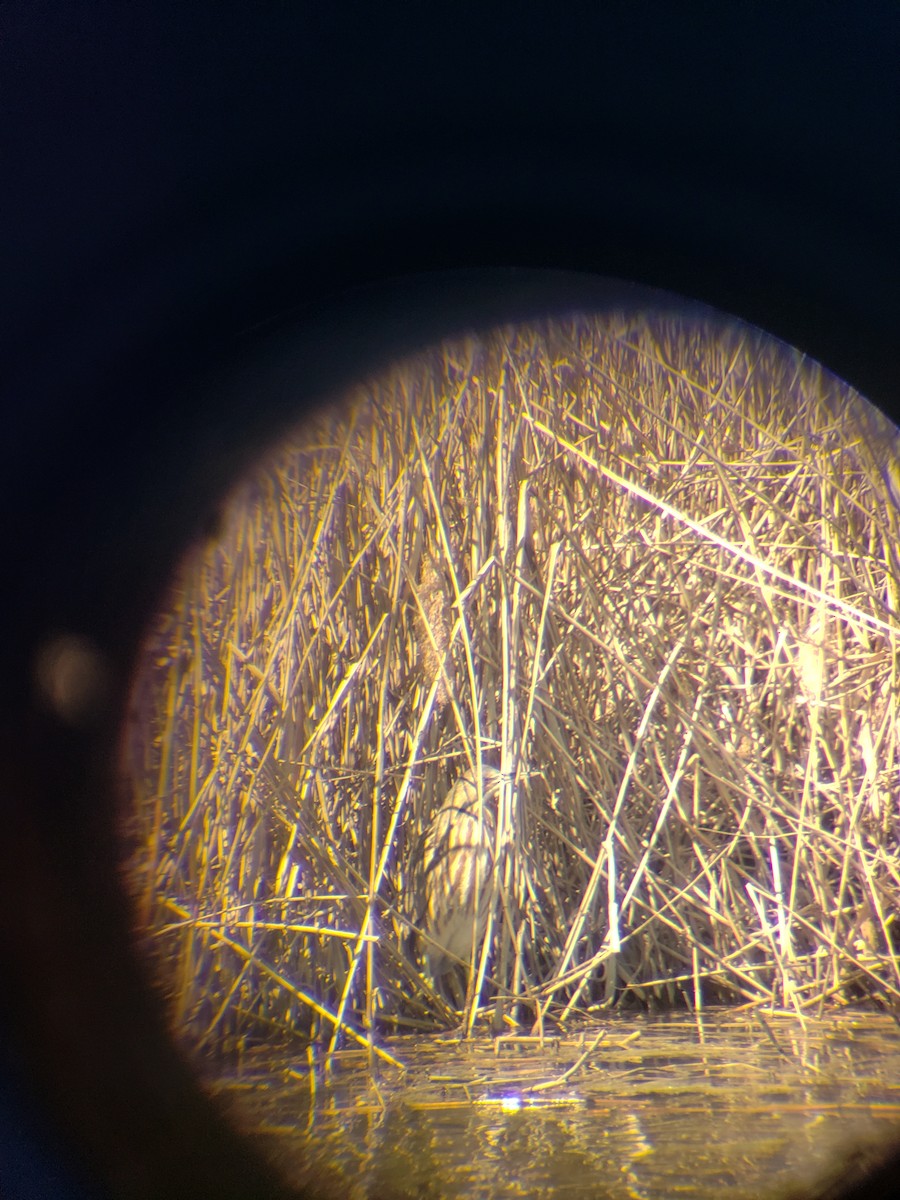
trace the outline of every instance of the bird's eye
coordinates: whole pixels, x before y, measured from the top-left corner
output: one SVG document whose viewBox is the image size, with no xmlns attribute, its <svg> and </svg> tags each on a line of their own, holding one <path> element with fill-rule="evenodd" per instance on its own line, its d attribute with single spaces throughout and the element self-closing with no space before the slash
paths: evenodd
<svg viewBox="0 0 900 1200">
<path fill-rule="evenodd" d="M 797 351 L 738 321 L 667 298 L 582 304 L 433 341 L 340 391 L 252 463 L 184 557 L 144 638 L 120 752 L 129 793 L 120 828 L 137 942 L 165 996 L 171 1033 L 204 1080 L 291 1180 L 330 1179 L 338 1191 L 363 1169 L 372 1188 L 493 1193 L 511 1176 L 527 1191 L 588 1195 L 627 1176 L 635 1195 L 671 1195 L 668 1180 L 713 1174 L 708 1195 L 757 1164 L 752 1193 L 820 1175 L 848 1136 L 877 1139 L 900 1114 L 889 1080 L 900 1065 L 900 1043 L 883 1010 L 897 1008 L 897 661 L 900 642 L 898 432 L 854 390 Z M 47 660 L 48 690 L 68 706 L 83 702 L 65 663 Z M 459 1030 L 475 1049 L 463 1053 L 445 1035 Z"/>
</svg>

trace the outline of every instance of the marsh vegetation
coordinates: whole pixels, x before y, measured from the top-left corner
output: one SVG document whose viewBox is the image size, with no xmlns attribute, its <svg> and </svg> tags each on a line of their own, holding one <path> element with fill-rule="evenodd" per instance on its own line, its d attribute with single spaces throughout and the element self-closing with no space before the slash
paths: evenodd
<svg viewBox="0 0 900 1200">
<path fill-rule="evenodd" d="M 480 760 L 502 770 L 488 923 L 470 967 L 470 1021 L 481 1003 L 498 1003 L 508 1018 L 568 1025 L 605 1011 L 757 1003 L 803 1015 L 846 1004 L 896 1010 L 900 993 L 895 937 L 900 878 L 898 839 L 898 482 L 896 432 L 856 394 L 798 353 L 739 323 L 619 313 L 458 338 L 402 363 L 310 418 L 234 488 L 219 535 L 192 546 L 146 639 L 122 750 L 129 796 L 122 824 L 137 938 L 168 1001 L 174 1031 L 199 1059 L 215 1065 L 263 1040 L 269 1045 L 361 1046 L 390 1061 L 386 1037 L 459 1025 L 452 995 L 430 976 L 417 929 L 424 906 L 420 850 L 425 829 L 452 783 Z"/>
</svg>

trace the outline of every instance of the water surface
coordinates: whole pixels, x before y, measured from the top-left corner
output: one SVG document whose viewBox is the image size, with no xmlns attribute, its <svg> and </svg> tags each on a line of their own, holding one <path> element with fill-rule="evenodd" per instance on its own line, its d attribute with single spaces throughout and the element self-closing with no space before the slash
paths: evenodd
<svg viewBox="0 0 900 1200">
<path fill-rule="evenodd" d="M 328 1070 L 312 1056 L 289 1062 L 254 1059 L 217 1086 L 237 1117 L 291 1181 L 329 1185 L 336 1194 L 354 1197 L 564 1197 L 576 1200 L 603 1197 L 661 1200 L 673 1197 L 751 1200 L 767 1196 L 804 1195 L 842 1160 L 872 1156 L 885 1139 L 900 1138 L 900 1028 L 889 1016 L 846 1013 L 820 1020 L 731 1010 L 698 1018 L 685 1014 L 633 1019 L 612 1018 L 545 1041 L 478 1038 L 468 1044 L 445 1038 L 393 1038 L 381 1043 L 405 1066 L 403 1071 L 368 1061 L 365 1051 L 339 1051 Z"/>
</svg>

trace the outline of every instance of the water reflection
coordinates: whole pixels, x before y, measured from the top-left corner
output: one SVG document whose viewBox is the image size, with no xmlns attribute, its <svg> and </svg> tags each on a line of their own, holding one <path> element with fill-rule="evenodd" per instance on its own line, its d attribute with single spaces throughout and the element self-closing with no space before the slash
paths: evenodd
<svg viewBox="0 0 900 1200">
<path fill-rule="evenodd" d="M 900 1031 L 890 1018 L 869 1014 L 800 1023 L 795 1017 L 714 1013 L 699 1023 L 684 1014 L 653 1020 L 609 1021 L 606 1037 L 572 1076 L 566 1074 L 595 1038 L 594 1028 L 541 1048 L 505 1042 L 499 1054 L 489 1038 L 467 1045 L 436 1039 L 395 1039 L 389 1048 L 406 1066 L 402 1075 L 381 1068 L 372 1076 L 362 1052 L 348 1052 L 336 1062 L 330 1079 L 318 1078 L 313 1097 L 307 1080 L 284 1081 L 284 1065 L 257 1061 L 222 1086 L 237 1115 L 289 1178 L 355 1197 L 625 1197 L 652 1200 L 670 1196 L 750 1198 L 804 1194 L 838 1162 L 900 1131 Z M 546 1084 L 566 1079 L 558 1089 Z"/>
</svg>

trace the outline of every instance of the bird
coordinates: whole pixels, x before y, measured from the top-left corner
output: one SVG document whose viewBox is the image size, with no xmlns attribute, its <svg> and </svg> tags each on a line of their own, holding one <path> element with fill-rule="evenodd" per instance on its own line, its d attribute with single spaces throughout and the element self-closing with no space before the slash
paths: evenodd
<svg viewBox="0 0 900 1200">
<path fill-rule="evenodd" d="M 487 925 L 491 898 L 497 803 L 502 774 L 495 768 L 483 764 L 482 769 L 482 801 L 480 805 L 476 771 L 470 768 L 456 780 L 424 834 L 421 864 L 424 876 L 424 910 L 419 924 L 424 936 L 425 954 L 431 976 L 436 984 L 445 982 L 456 998 L 458 967 L 472 962 L 484 936 Z"/>
</svg>

